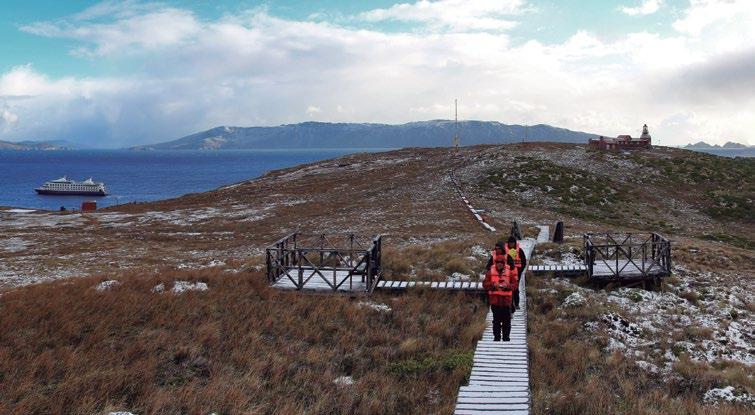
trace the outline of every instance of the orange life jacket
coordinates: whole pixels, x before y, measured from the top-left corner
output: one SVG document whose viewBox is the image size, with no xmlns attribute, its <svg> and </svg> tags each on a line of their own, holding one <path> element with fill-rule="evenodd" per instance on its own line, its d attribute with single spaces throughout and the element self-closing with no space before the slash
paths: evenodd
<svg viewBox="0 0 755 415">
<path fill-rule="evenodd" d="M 495 265 L 495 260 L 489 269 L 483 282 L 483 286 L 488 292 L 489 304 L 502 307 L 511 305 L 512 291 L 516 284 L 516 277 L 511 277 L 515 274 L 506 263 L 503 270 L 500 274 Z"/>
<path fill-rule="evenodd" d="M 519 242 L 517 242 L 515 248 L 509 248 L 508 243 L 506 245 L 506 251 L 505 251 L 508 256 L 511 256 L 514 261 L 517 271 L 521 270 L 522 266 L 522 262 L 521 258 L 519 254 L 520 246 Z"/>
</svg>

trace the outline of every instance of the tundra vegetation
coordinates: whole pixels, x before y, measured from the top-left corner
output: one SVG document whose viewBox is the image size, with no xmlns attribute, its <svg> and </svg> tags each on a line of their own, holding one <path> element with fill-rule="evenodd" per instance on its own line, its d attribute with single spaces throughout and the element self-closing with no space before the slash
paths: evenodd
<svg viewBox="0 0 755 415">
<path fill-rule="evenodd" d="M 342 296 L 317 296 L 277 291 L 269 288 L 260 272 L 232 273 L 210 268 L 197 271 L 177 270 L 148 275 L 128 272 L 32 285 L 3 294 L 0 309 L 0 413 L 41 413 L 90 414 L 126 410 L 136 413 L 200 414 L 279 413 L 386 413 L 409 414 L 420 412 L 451 413 L 459 386 L 465 383 L 471 369 L 474 345 L 484 325 L 485 304 L 477 298 L 430 291 L 417 291 L 399 296 L 376 295 L 367 300 Z M 169 290 L 178 281 L 205 282 L 209 289 L 175 294 Z M 99 285 L 106 279 L 120 283 L 112 284 Z M 165 291 L 154 290 L 162 283 Z"/>
<path fill-rule="evenodd" d="M 597 290 L 582 280 L 530 275 L 528 293 L 533 408 L 535 413 L 752 413 L 755 392 L 752 378 L 755 275 L 752 159 L 729 159 L 664 147 L 628 153 L 596 152 L 579 145 L 528 143 L 451 149 L 410 149 L 350 156 L 268 173 L 263 177 L 212 191 L 159 202 L 118 206 L 94 213 L 0 213 L 0 413 L 98 413 L 123 409 L 137 413 L 451 413 L 458 388 L 468 377 L 473 347 L 484 329 L 485 303 L 477 297 L 425 291 L 396 295 L 376 293 L 371 297 L 314 296 L 270 290 L 263 278 L 264 247 L 296 228 L 309 233 L 384 235 L 384 269 L 387 279 L 478 279 L 495 240 L 507 237 L 511 220 L 518 220 L 526 237 L 536 236 L 538 224 L 567 223 L 565 244 L 540 244 L 532 263 L 580 261 L 582 231 L 660 232 L 673 241 L 674 274 L 653 291 L 611 285 Z M 471 203 L 500 231 L 494 235 L 484 231 L 461 202 L 447 174 L 453 170 Z M 183 291 L 174 295 L 177 280 Z"/>
</svg>

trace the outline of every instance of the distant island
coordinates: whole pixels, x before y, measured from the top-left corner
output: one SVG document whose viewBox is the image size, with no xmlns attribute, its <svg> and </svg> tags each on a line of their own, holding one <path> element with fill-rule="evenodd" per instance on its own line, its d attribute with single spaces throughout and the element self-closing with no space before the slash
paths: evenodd
<svg viewBox="0 0 755 415">
<path fill-rule="evenodd" d="M 457 128 L 453 120 L 432 120 L 395 125 L 368 123 L 342 123 L 308 122 L 270 127 L 244 127 L 222 126 L 183 137 L 169 142 L 131 147 L 132 150 L 224 150 L 247 149 L 360 148 L 389 148 L 450 146 Z M 598 137 L 594 134 L 564 129 L 542 124 L 532 126 L 508 125 L 493 121 L 460 121 L 457 126 L 462 145 L 491 144 L 500 144 L 526 141 L 545 141 L 571 143 L 586 143 L 588 139 Z"/>
<path fill-rule="evenodd" d="M 75 144 L 64 140 L 40 141 L 31 141 L 9 142 L 0 140 L 0 150 L 69 150 L 77 148 Z"/>
<path fill-rule="evenodd" d="M 731 142 L 726 142 L 723 146 L 719 145 L 712 145 L 701 141 L 693 144 L 688 144 L 682 148 L 689 149 L 746 149 L 752 147 L 747 145 L 739 143 Z"/>
</svg>

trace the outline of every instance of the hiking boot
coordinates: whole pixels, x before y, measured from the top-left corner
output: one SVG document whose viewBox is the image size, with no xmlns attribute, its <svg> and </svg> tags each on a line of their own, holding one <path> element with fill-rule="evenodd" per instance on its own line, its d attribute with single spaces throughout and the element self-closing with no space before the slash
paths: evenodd
<svg viewBox="0 0 755 415">
<path fill-rule="evenodd" d="M 496 342 L 500 342 L 501 340 L 501 339 L 499 336 L 498 338 L 494 338 L 493 341 Z"/>
<path fill-rule="evenodd" d="M 508 338 L 504 338 L 503 341 L 508 342 L 510 341 L 510 338 L 506 337 Z"/>
</svg>

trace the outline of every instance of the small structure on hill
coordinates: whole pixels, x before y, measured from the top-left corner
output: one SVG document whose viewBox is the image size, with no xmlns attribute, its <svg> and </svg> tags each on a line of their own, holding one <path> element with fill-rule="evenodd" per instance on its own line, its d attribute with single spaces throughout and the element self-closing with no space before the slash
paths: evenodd
<svg viewBox="0 0 755 415">
<path fill-rule="evenodd" d="M 615 138 L 608 138 L 601 136 L 597 139 L 589 139 L 588 144 L 589 148 L 601 150 L 623 150 L 643 148 L 650 148 L 652 144 L 651 137 L 649 133 L 647 124 L 643 125 L 642 135 L 638 138 L 634 138 L 629 135 L 620 135 Z"/>
<path fill-rule="evenodd" d="M 338 237 L 321 234 L 314 235 L 294 232 L 278 241 L 266 249 L 267 280 L 272 286 L 282 289 L 354 292 L 372 292 L 381 278 L 381 257 L 382 239 L 379 234 L 369 242 L 353 234 Z"/>
</svg>

